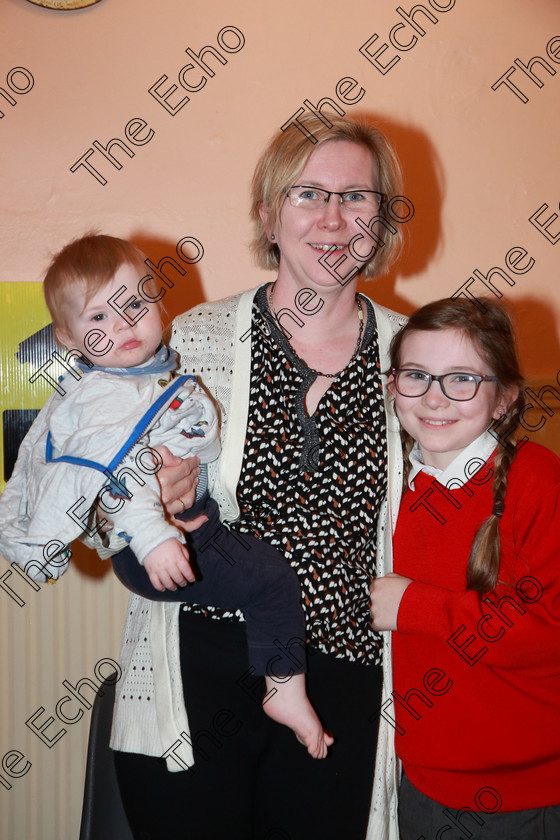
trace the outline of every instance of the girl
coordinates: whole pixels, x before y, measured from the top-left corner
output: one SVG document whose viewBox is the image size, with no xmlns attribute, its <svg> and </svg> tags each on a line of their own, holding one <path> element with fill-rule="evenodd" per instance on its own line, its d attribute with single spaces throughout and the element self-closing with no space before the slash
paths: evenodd
<svg viewBox="0 0 560 840">
<path fill-rule="evenodd" d="M 560 837 L 560 577 L 557 564 L 560 517 L 560 461 L 553 453 L 517 434 L 517 425 L 523 418 L 524 397 L 510 319 L 498 302 L 483 300 L 485 312 L 466 301 L 439 300 L 418 310 L 395 337 L 390 348 L 392 369 L 389 386 L 403 431 L 405 487 L 394 540 L 395 572 L 376 580 L 372 587 L 373 628 L 393 631 L 394 690 L 380 713 L 395 728 L 396 748 L 404 769 L 399 810 L 401 840 L 439 837 L 451 829 L 451 837 L 547 840 Z"/>
</svg>

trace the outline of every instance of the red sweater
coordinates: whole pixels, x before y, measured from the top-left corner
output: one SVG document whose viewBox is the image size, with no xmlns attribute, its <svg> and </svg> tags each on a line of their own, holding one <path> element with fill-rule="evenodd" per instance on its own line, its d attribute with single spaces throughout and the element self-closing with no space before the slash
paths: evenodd
<svg viewBox="0 0 560 840">
<path fill-rule="evenodd" d="M 492 510 L 490 467 L 494 457 L 462 488 L 448 492 L 455 505 L 445 496 L 446 490 L 423 472 L 415 478 L 415 490 L 404 493 L 394 540 L 395 572 L 413 579 L 402 599 L 398 614 L 398 631 L 393 634 L 394 684 L 393 701 L 385 705 L 384 718 L 395 718 L 396 748 L 410 781 L 423 793 L 448 807 L 516 811 L 560 803 L 560 459 L 539 444 L 523 444 L 510 470 L 504 514 L 500 525 L 502 550 L 500 580 L 512 585 L 500 584 L 487 603 L 465 587 L 466 568 L 474 534 Z M 482 788 L 492 788 L 499 795 L 480 793 Z"/>
</svg>

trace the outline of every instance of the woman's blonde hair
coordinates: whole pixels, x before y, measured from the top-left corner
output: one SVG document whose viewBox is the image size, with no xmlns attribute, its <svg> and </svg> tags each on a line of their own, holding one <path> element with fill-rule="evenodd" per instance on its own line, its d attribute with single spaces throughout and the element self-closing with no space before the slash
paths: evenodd
<svg viewBox="0 0 560 840">
<path fill-rule="evenodd" d="M 254 225 L 254 235 L 252 246 L 257 264 L 263 269 L 278 270 L 280 253 L 277 245 L 269 241 L 266 230 L 258 212 L 263 205 L 269 213 L 267 227 L 272 228 L 276 224 L 288 189 L 295 184 L 313 152 L 323 143 L 346 141 L 360 145 L 368 149 L 377 167 L 377 182 L 373 187 L 386 195 L 388 199 L 402 194 L 402 181 L 400 165 L 394 150 L 383 133 L 365 122 L 347 120 L 330 113 L 324 117 L 332 124 L 330 128 L 318 117 L 309 114 L 299 118 L 299 123 L 313 136 L 314 142 L 294 125 L 275 135 L 263 153 L 256 167 L 252 182 L 251 218 Z M 364 265 L 363 274 L 366 278 L 384 273 L 396 259 L 402 247 L 403 234 L 399 224 L 389 223 L 397 232 L 384 235 L 385 244 L 377 249 L 372 258 Z M 380 211 L 381 218 L 385 218 L 386 208 L 385 204 Z"/>
<path fill-rule="evenodd" d="M 510 428 L 516 424 L 525 402 L 522 377 L 516 351 L 513 326 L 510 318 L 504 307 L 491 298 L 479 298 L 485 312 L 466 299 L 443 299 L 427 304 L 415 312 L 392 340 L 390 350 L 391 368 L 399 369 L 403 341 L 411 332 L 455 329 L 471 340 L 477 351 L 489 366 L 491 373 L 497 377 L 498 394 L 504 397 L 513 390 L 518 390 L 518 395 L 507 407 L 505 414 L 500 419 L 504 427 Z M 505 508 L 508 473 L 516 453 L 515 446 L 499 443 L 493 466 L 493 512 L 480 527 L 473 542 L 467 572 L 467 588 L 483 594 L 494 590 L 498 582 L 500 563 L 500 539 L 499 522 Z M 410 466 L 409 457 L 415 440 L 403 429 L 401 433 L 405 466 L 405 487 Z"/>
</svg>

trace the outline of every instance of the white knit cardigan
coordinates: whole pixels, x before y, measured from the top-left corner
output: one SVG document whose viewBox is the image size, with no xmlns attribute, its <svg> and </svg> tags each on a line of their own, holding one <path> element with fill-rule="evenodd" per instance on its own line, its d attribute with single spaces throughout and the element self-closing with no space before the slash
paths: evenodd
<svg viewBox="0 0 560 840">
<path fill-rule="evenodd" d="M 189 729 L 180 670 L 178 620 L 180 605 L 175 603 L 151 602 L 132 594 L 123 635 L 120 663 L 123 672 L 117 688 L 111 743 L 113 749 L 160 757 L 167 753 L 167 767 L 171 772 L 193 765 L 194 757 L 188 738 Z M 228 523 L 239 516 L 236 493 L 241 466 L 247 425 L 251 363 L 251 312 L 256 289 L 217 302 L 200 305 L 174 320 L 171 344 L 181 355 L 181 372 L 198 375 L 222 409 L 222 455 L 209 466 L 210 491 L 219 505 L 222 519 Z M 367 840 L 398 840 L 396 816 L 398 769 L 394 751 L 394 732 L 387 722 L 380 718 L 375 775 Z M 392 570 L 391 540 L 398 512 L 402 482 L 402 458 L 398 423 L 389 403 L 385 387 L 386 419 L 387 423 L 388 493 L 379 515 L 377 561 L 377 575 L 383 575 Z M 404 317 L 374 303 L 381 371 L 389 368 L 388 347 L 393 335 L 405 321 Z M 384 680 L 382 702 L 390 698 L 392 686 L 391 663 L 391 633 L 384 633 Z M 111 542 L 113 552 L 117 543 Z M 371 708 L 374 716 L 379 710 Z"/>
</svg>

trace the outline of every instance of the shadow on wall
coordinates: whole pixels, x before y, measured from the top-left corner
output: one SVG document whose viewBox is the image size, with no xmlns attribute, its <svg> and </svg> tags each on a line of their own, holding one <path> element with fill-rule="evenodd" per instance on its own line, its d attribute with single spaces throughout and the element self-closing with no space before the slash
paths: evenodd
<svg viewBox="0 0 560 840">
<path fill-rule="evenodd" d="M 153 238 L 139 230 L 130 236 L 130 241 L 148 256 L 146 273 L 150 273 L 161 282 L 163 314 L 162 319 L 165 327 L 169 326 L 175 317 L 196 305 L 205 301 L 205 296 L 197 263 L 202 259 L 204 251 L 201 243 L 192 237 L 185 237 L 176 244 L 168 240 Z"/>
<path fill-rule="evenodd" d="M 525 379 L 527 401 L 533 406 L 524 416 L 525 424 L 524 434 L 533 442 L 546 446 L 560 456 L 560 346 L 554 312 L 540 300 L 530 297 L 525 297 L 506 302 L 506 306 L 515 324 L 519 358 Z"/>
<path fill-rule="evenodd" d="M 442 238 L 441 212 L 443 200 L 444 178 L 440 161 L 431 140 L 422 130 L 370 113 L 355 114 L 357 119 L 366 121 L 384 132 L 395 149 L 400 160 L 403 173 L 404 193 L 414 206 L 414 217 L 404 226 L 405 242 L 403 251 L 398 261 L 387 274 L 369 281 L 361 280 L 359 290 L 369 295 L 383 305 L 400 312 L 410 315 L 411 307 L 410 302 L 395 293 L 396 279 L 421 276 L 428 268 L 436 254 Z"/>
</svg>

